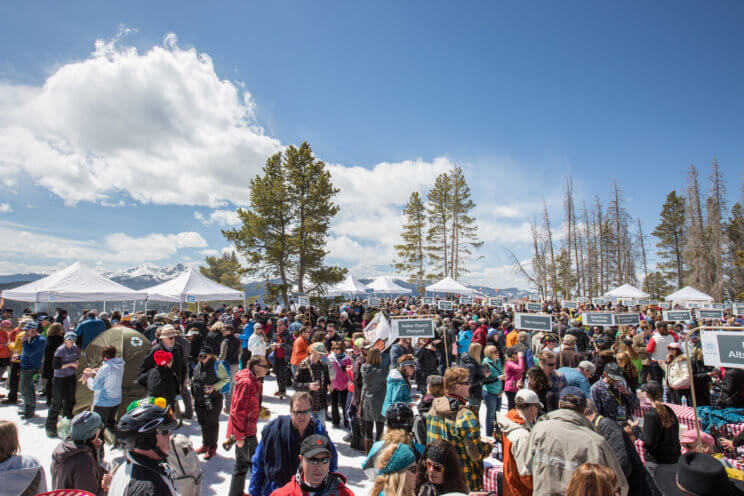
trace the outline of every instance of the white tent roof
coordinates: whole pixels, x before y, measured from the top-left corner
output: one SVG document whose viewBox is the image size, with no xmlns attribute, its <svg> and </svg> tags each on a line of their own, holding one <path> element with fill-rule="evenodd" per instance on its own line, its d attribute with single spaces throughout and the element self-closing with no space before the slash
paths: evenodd
<svg viewBox="0 0 744 496">
<path fill-rule="evenodd" d="M 30 302 L 88 302 L 144 300 L 147 294 L 142 291 L 134 291 L 107 278 L 79 262 L 77 262 L 68 267 L 41 279 L 19 287 L 2 291 L 2 297 L 11 300 L 16 300 Z"/>
<path fill-rule="evenodd" d="M 712 297 L 696 289 L 689 286 L 687 286 L 665 297 L 665 301 L 700 301 L 711 302 L 715 300 Z"/>
<path fill-rule="evenodd" d="M 388 276 L 377 276 L 367 286 L 372 289 L 372 293 L 385 294 L 410 294 L 412 290 L 398 285 L 394 281 L 392 277 Z"/>
<path fill-rule="evenodd" d="M 200 301 L 217 301 L 244 300 L 244 292 L 222 285 L 206 277 L 197 269 L 191 268 L 173 279 L 152 287 L 142 290 L 148 294 L 148 300 L 182 302 L 191 300 L 195 302 Z"/>
<path fill-rule="evenodd" d="M 648 298 L 650 295 L 635 287 L 629 284 L 625 284 L 604 294 L 605 297 L 626 298 Z"/>
<path fill-rule="evenodd" d="M 350 272 L 343 281 L 328 289 L 328 295 L 353 294 L 362 294 L 370 291 L 370 288 L 353 275 Z"/>
<path fill-rule="evenodd" d="M 428 286 L 424 289 L 428 292 L 449 293 L 459 293 L 472 294 L 473 290 L 467 287 L 456 281 L 450 277 L 446 277 L 438 282 L 434 284 Z"/>
</svg>

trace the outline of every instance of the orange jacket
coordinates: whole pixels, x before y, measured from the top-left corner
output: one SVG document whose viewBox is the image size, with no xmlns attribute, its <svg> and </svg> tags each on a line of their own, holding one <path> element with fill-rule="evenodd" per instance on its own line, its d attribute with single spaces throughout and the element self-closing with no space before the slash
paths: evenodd
<svg viewBox="0 0 744 496">
<path fill-rule="evenodd" d="M 303 336 L 299 336 L 294 342 L 290 362 L 292 365 L 299 366 L 300 362 L 306 358 L 308 354 L 308 349 L 309 345 L 307 341 Z"/>
<path fill-rule="evenodd" d="M 508 348 L 513 346 L 517 344 L 518 340 L 518 332 L 515 330 L 513 330 L 507 334 L 506 339 L 506 347 Z"/>
<path fill-rule="evenodd" d="M 531 476 L 525 477 L 519 475 L 517 465 L 511 450 L 512 444 L 505 433 L 502 433 L 503 447 L 503 496 L 532 496 L 532 485 Z M 511 410 L 505 415 L 508 419 L 517 424 L 524 424 L 524 419 L 518 414 L 516 410 Z"/>
</svg>

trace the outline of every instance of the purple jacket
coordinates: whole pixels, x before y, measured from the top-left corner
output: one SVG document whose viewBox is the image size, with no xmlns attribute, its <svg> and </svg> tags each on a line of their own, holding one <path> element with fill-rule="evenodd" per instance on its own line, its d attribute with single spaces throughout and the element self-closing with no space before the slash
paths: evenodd
<svg viewBox="0 0 744 496">
<path fill-rule="evenodd" d="M 331 382 L 333 389 L 338 390 L 347 390 L 350 380 L 350 378 L 345 368 L 353 364 L 349 356 L 345 353 L 341 355 L 341 360 L 337 357 L 335 353 L 328 353 L 327 358 L 334 370 L 335 374 Z"/>
</svg>

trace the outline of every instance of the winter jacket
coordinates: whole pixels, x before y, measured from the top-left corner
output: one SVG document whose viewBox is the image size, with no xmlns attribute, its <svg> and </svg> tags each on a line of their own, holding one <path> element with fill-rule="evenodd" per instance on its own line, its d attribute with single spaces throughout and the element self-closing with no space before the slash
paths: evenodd
<svg viewBox="0 0 744 496">
<path fill-rule="evenodd" d="M 79 351 L 77 346 L 75 345 L 68 349 L 64 344 L 58 346 L 53 355 L 53 370 L 54 368 L 53 376 L 58 378 L 65 377 L 73 377 L 75 374 L 75 368 L 71 367 L 62 368 L 63 365 L 77 362 L 79 358 Z"/>
<path fill-rule="evenodd" d="M 247 348 L 251 352 L 253 356 L 266 356 L 267 351 L 268 347 L 268 342 L 263 334 L 253 333 L 248 340 Z"/>
<path fill-rule="evenodd" d="M 502 434 L 503 452 L 503 496 L 530 496 L 532 492 L 532 483 L 531 476 L 527 468 L 526 454 L 528 450 L 529 435 L 532 425 L 521 416 L 517 410 L 511 410 L 506 413 L 497 412 L 497 423 Z"/>
<path fill-rule="evenodd" d="M 437 375 L 439 367 L 439 355 L 438 351 L 427 346 L 421 347 L 416 351 L 417 365 L 416 371 L 417 377 L 417 383 L 425 384 L 427 377 L 431 375 Z"/>
<path fill-rule="evenodd" d="M 117 469 L 112 479 L 108 495 L 113 496 L 179 496 L 175 483 L 164 469 L 164 464 L 159 461 L 131 451 L 127 451 L 125 463 Z"/>
<path fill-rule="evenodd" d="M 300 362 L 306 358 L 308 354 L 309 345 L 307 340 L 304 336 L 300 336 L 294 341 L 290 362 L 292 365 L 299 366 Z"/>
<path fill-rule="evenodd" d="M 15 454 L 0 463 L 0 496 L 31 496 L 46 492 L 47 490 L 46 478 L 44 469 L 36 459 L 32 457 L 24 455 Z"/>
<path fill-rule="evenodd" d="M 90 318 L 82 322 L 76 327 L 75 332 L 78 338 L 81 349 L 83 350 L 99 335 L 106 330 L 106 325 L 103 320 L 93 317 L 95 318 Z"/>
<path fill-rule="evenodd" d="M 656 408 L 652 408 L 644 415 L 643 432 L 643 440 L 646 451 L 646 462 L 650 461 L 659 464 L 671 464 L 676 463 L 681 453 L 681 449 L 679 439 L 679 422 L 677 417 L 673 410 L 664 404 L 663 407 L 671 415 L 672 423 L 669 427 L 664 428 Z"/>
<path fill-rule="evenodd" d="M 291 425 L 291 416 L 280 416 L 266 424 L 262 430 L 260 441 L 252 458 L 252 471 L 248 493 L 252 496 L 268 496 L 274 491 L 285 485 L 296 473 L 299 466 L 299 450 L 303 439 L 314 434 L 320 434 L 329 437 L 323 425 L 311 418 L 310 423 L 306 429 L 305 435 L 301 437 L 296 429 Z M 330 472 L 336 472 L 338 467 L 338 455 L 332 440 L 330 441 L 331 453 Z"/>
<path fill-rule="evenodd" d="M 413 348 L 403 346 L 399 343 L 395 343 L 397 344 L 392 345 L 390 351 L 390 358 L 391 368 L 397 367 L 399 358 L 404 355 L 409 354 L 413 355 L 414 353 Z"/>
<path fill-rule="evenodd" d="M 232 395 L 232 401 L 227 428 L 227 436 L 233 435 L 238 442 L 248 437 L 255 436 L 257 432 L 257 424 L 259 417 L 263 384 L 254 374 L 250 369 L 243 369 L 236 374 L 235 379 L 235 384 Z"/>
<path fill-rule="evenodd" d="M 205 340 L 204 345 L 210 347 L 215 355 L 218 355 L 220 351 L 223 338 L 222 332 L 217 330 L 210 330 L 206 336 Z"/>
<path fill-rule="evenodd" d="M 667 346 L 672 343 L 679 341 L 676 333 L 670 332 L 666 335 L 662 335 L 657 332 L 654 332 L 647 346 L 647 350 L 651 355 L 651 359 L 658 362 L 664 362 L 668 354 Z"/>
<path fill-rule="evenodd" d="M 517 344 L 518 340 L 518 332 L 515 330 L 511 330 L 506 336 L 505 341 L 506 347 L 507 349 Z"/>
<path fill-rule="evenodd" d="M 459 331 L 457 337 L 457 343 L 458 353 L 460 356 L 464 353 L 468 352 L 470 344 L 471 344 L 473 335 L 473 331 L 468 328 L 464 330 Z"/>
<path fill-rule="evenodd" d="M 301 362 L 294 380 L 294 386 L 297 391 L 305 391 L 309 392 L 312 398 L 312 411 L 322 411 L 328 408 L 328 396 L 327 389 L 331 382 L 329 366 L 324 361 L 320 360 L 314 363 L 308 357 Z M 311 390 L 309 386 L 314 383 L 320 383 L 320 389 L 316 391 Z"/>
<path fill-rule="evenodd" d="M 5 359 L 9 359 L 11 355 L 11 352 L 9 348 L 10 338 L 10 332 L 0 328 L 0 360 Z"/>
<path fill-rule="evenodd" d="M 337 355 L 334 353 L 330 353 L 326 356 L 335 373 L 331 382 L 332 388 L 338 391 L 346 390 L 350 382 L 350 377 L 345 368 L 352 365 L 351 359 L 347 354 L 343 353 L 341 355 Z"/>
<path fill-rule="evenodd" d="M 744 408 L 744 369 L 726 368 L 725 373 L 721 381 L 721 408 L 731 407 L 738 408 Z"/>
<path fill-rule="evenodd" d="M 51 379 L 54 374 L 54 368 L 53 363 L 54 359 L 54 355 L 58 347 L 64 343 L 64 336 L 56 335 L 54 336 L 46 336 L 47 342 L 44 352 L 42 371 L 42 377 L 46 379 Z"/>
<path fill-rule="evenodd" d="M 490 375 L 484 383 L 483 386 L 483 393 L 494 394 L 500 395 L 503 391 L 504 381 L 498 378 L 504 374 L 502 363 L 499 359 L 495 361 L 488 357 L 483 359 L 483 366 L 488 368 Z"/>
<path fill-rule="evenodd" d="M 596 407 L 596 411 L 600 414 L 615 421 L 623 421 L 631 418 L 633 411 L 639 407 L 639 402 L 636 396 L 632 392 L 622 393 L 617 389 L 608 385 L 604 380 L 599 380 L 590 387 L 591 398 Z M 620 407 L 624 408 L 624 417 L 620 419 Z"/>
<path fill-rule="evenodd" d="M 223 339 L 221 343 L 218 356 L 220 361 L 226 361 L 229 365 L 234 366 L 238 365 L 240 361 L 240 356 L 242 344 L 240 340 L 233 334 L 227 334 Z"/>
<path fill-rule="evenodd" d="M 589 347 L 590 343 L 589 336 L 583 328 L 577 327 L 570 327 L 565 331 L 565 335 L 571 335 L 575 336 L 577 340 L 576 344 L 576 348 L 579 353 L 585 353 Z"/>
<path fill-rule="evenodd" d="M 573 386 L 581 388 L 588 400 L 591 398 L 590 389 L 590 384 L 580 369 L 568 367 L 563 367 L 558 370 L 566 380 L 568 386 Z"/>
<path fill-rule="evenodd" d="M 119 405 L 122 400 L 122 382 L 125 362 L 121 358 L 115 357 L 104 362 L 97 372 L 95 376 L 88 378 L 86 384 L 94 393 L 93 406 L 111 407 Z"/>
<path fill-rule="evenodd" d="M 77 489 L 87 491 L 98 496 L 102 496 L 101 480 L 106 471 L 100 466 L 94 453 L 89 445 L 76 442 L 69 437 L 56 446 L 52 454 L 51 472 L 52 478 L 52 489 Z"/>
<path fill-rule="evenodd" d="M 603 465 L 614 471 L 620 484 L 622 496 L 628 495 L 628 484 L 616 456 L 602 436 L 594 431 L 592 425 L 582 414 L 568 409 L 559 409 L 547 414 L 542 421 L 536 423 L 530 434 L 526 459 L 528 460 L 527 467 L 533 478 L 533 490 L 535 495 L 553 495 L 564 494 L 571 476 L 579 466 L 585 463 L 595 463 Z"/>
<path fill-rule="evenodd" d="M 562 367 L 569 367 L 573 368 L 578 367 L 578 365 L 582 359 L 581 354 L 571 349 L 562 349 L 556 357 L 556 363 Z"/>
<path fill-rule="evenodd" d="M 179 343 L 174 343 L 173 347 L 170 350 L 161 343 L 159 343 L 152 346 L 143 360 L 138 371 L 137 376 L 139 377 L 151 369 L 155 367 L 154 352 L 160 350 L 171 352 L 173 359 L 172 370 L 180 385 L 187 377 L 187 366 L 183 359 L 183 353 Z M 217 348 L 212 351 L 217 352 Z"/>
<path fill-rule="evenodd" d="M 44 354 L 44 350 L 46 346 L 46 339 L 40 335 L 30 340 L 23 341 L 22 352 L 20 358 L 20 366 L 21 370 L 37 370 L 41 368 Z"/>
<path fill-rule="evenodd" d="M 361 368 L 361 372 L 363 385 L 362 390 L 362 419 L 367 422 L 383 422 L 386 418 L 381 414 L 386 394 L 386 374 L 382 367 L 369 364 L 364 364 Z"/>
<path fill-rule="evenodd" d="M 631 462 L 629 454 L 626 450 L 623 435 L 623 430 L 618 423 L 601 415 L 596 415 L 592 423 L 596 432 L 602 435 L 615 454 L 622 468 L 624 475 L 628 478 L 631 471 Z"/>
<path fill-rule="evenodd" d="M 364 364 L 365 359 L 360 352 L 357 357 L 353 360 L 352 369 L 352 381 L 353 385 L 352 404 L 357 409 L 361 402 L 361 395 L 363 387 L 363 377 L 361 372 L 361 368 Z"/>
<path fill-rule="evenodd" d="M 313 493 L 313 496 L 354 496 L 354 494 L 346 485 L 346 478 L 342 475 L 338 473 L 329 473 L 327 484 L 321 489 Z M 298 481 L 299 473 L 297 476 L 291 479 L 287 484 L 271 493 L 271 496 L 307 496 L 307 493 L 303 491 Z"/>
<path fill-rule="evenodd" d="M 200 407 L 206 407 L 207 403 L 205 398 L 209 397 L 212 401 L 212 405 L 216 404 L 219 400 L 222 388 L 230 382 L 229 368 L 223 363 L 218 364 L 216 360 L 211 359 L 206 362 L 203 368 L 201 362 L 197 363 L 193 373 L 191 384 L 191 389 L 195 404 Z M 212 393 L 205 393 L 204 386 L 213 386 Z"/>
<path fill-rule="evenodd" d="M 385 417 L 386 412 L 390 405 L 398 402 L 411 403 L 412 400 L 411 395 L 410 385 L 407 379 L 404 378 L 400 370 L 394 367 L 387 376 L 385 397 L 380 414 Z"/>
<path fill-rule="evenodd" d="M 168 400 L 168 404 L 172 404 L 178 394 L 180 394 L 180 384 L 172 368 L 167 366 L 157 366 L 147 371 L 142 375 L 138 377 L 137 382 L 142 385 L 147 389 L 149 395 L 153 397 L 162 397 Z"/>
<path fill-rule="evenodd" d="M 487 340 L 487 327 L 484 325 L 479 327 L 474 331 L 472 336 L 471 343 L 474 342 L 481 344 L 482 347 L 485 348 Z"/>
<path fill-rule="evenodd" d="M 469 398 L 476 400 L 482 400 L 482 389 L 484 384 L 495 382 L 499 378 L 492 376 L 486 379 L 483 374 L 483 366 L 472 358 L 468 353 L 465 353 L 460 356 L 460 366 L 468 370 L 470 383 Z"/>
<path fill-rule="evenodd" d="M 525 361 L 524 357 L 519 357 L 518 361 L 508 360 L 505 363 L 505 371 L 506 378 L 504 386 L 504 390 L 510 392 L 516 392 L 519 390 L 518 383 L 521 379 L 525 368 Z"/>
</svg>

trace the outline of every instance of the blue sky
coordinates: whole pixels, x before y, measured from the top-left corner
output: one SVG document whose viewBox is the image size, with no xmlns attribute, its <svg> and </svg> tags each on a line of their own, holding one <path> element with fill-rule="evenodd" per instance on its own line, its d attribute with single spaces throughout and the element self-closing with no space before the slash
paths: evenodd
<svg viewBox="0 0 744 496">
<path fill-rule="evenodd" d="M 505 247 L 529 257 L 525 222 L 540 209 L 543 195 L 556 218 L 560 216 L 560 187 L 566 175 L 573 175 L 578 196 L 589 203 L 597 193 L 606 201 L 614 177 L 623 189 L 631 214 L 641 218 L 647 232 L 654 228 L 662 200 L 671 189 L 684 189 L 686 168 L 694 162 L 706 177 L 709 163 L 716 156 L 726 175 L 731 202 L 740 200 L 744 159 L 743 36 L 744 5 L 734 1 L 629 3 L 589 2 L 467 2 L 225 2 L 215 5 L 193 2 L 60 3 L 6 2 L 0 6 L 0 200 L 0 235 L 24 241 L 0 249 L 0 272 L 50 269 L 79 259 L 111 269 L 148 261 L 161 265 L 198 260 L 227 246 L 219 231 L 232 220 L 228 213 L 247 200 L 247 183 L 268 153 L 306 139 L 346 187 L 331 242 L 332 261 L 350 267 L 362 276 L 385 271 L 398 233 L 399 212 L 411 190 L 425 190 L 436 172 L 456 163 L 464 166 L 479 208 L 478 219 L 487 244 L 468 281 L 503 287 L 521 282 L 509 268 Z"/>
</svg>

